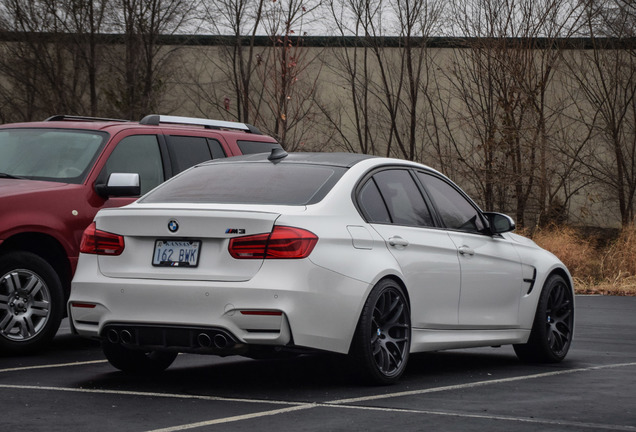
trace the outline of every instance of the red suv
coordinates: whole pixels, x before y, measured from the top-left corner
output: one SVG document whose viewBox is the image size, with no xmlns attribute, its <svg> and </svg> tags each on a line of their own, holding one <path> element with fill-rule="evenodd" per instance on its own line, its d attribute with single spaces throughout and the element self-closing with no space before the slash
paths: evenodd
<svg viewBox="0 0 636 432">
<path fill-rule="evenodd" d="M 253 126 L 240 123 L 171 116 L 149 115 L 139 122 L 71 116 L 54 116 L 42 122 L 8 124 L 0 126 L 0 353 L 29 353 L 45 346 L 54 336 L 64 315 L 83 231 L 101 208 L 125 205 L 169 178 L 201 161 L 244 154 L 267 152 L 281 147 L 273 138 L 263 135 Z"/>
</svg>

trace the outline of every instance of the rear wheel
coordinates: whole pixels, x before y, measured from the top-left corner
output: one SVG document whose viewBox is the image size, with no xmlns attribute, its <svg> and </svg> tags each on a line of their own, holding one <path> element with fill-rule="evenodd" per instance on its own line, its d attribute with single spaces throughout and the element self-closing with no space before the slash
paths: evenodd
<svg viewBox="0 0 636 432">
<path fill-rule="evenodd" d="M 50 342 L 57 332 L 64 312 L 64 295 L 59 277 L 49 263 L 35 254 L 27 252 L 12 252 L 0 256 L 0 351 L 12 354 L 20 354 L 33 352 L 44 347 Z"/>
<path fill-rule="evenodd" d="M 572 340 L 574 319 L 574 307 L 572 290 L 562 276 L 553 275 L 546 282 L 540 296 L 530 337 L 527 343 L 514 345 L 515 352 L 520 360 L 530 362 L 553 363 L 562 361 L 567 354 Z"/>
<path fill-rule="evenodd" d="M 401 287 L 395 282 L 391 280 L 383 280 L 374 287 L 364 305 L 353 340 L 351 355 L 358 373 L 366 382 L 374 384 L 391 384 L 397 381 L 404 371 L 409 357 L 411 332 L 410 311 L 408 303 Z"/>
<path fill-rule="evenodd" d="M 147 351 L 129 349 L 119 344 L 114 344 L 107 341 L 103 341 L 102 346 L 104 354 L 111 365 L 120 370 L 128 373 L 147 374 L 160 373 L 169 367 L 177 357 L 178 353 L 174 352 L 154 351 L 145 352 Z"/>
</svg>

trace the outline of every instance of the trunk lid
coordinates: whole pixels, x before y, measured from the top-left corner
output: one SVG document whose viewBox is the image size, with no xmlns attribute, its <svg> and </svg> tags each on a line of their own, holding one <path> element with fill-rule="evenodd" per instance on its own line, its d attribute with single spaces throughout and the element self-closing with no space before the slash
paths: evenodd
<svg viewBox="0 0 636 432">
<path fill-rule="evenodd" d="M 234 259 L 227 250 L 230 239 L 247 235 L 270 233 L 276 220 L 280 214 L 273 211 L 253 211 L 206 209 L 145 209 L 134 205 L 127 208 L 103 211 L 99 213 L 96 219 L 97 229 L 124 236 L 125 248 L 120 256 L 98 256 L 99 269 L 105 276 L 117 278 L 161 279 L 216 281 L 245 281 L 251 279 L 258 271 L 262 265 L 263 259 Z M 161 248 L 167 245 L 174 246 L 175 252 L 171 258 L 178 260 L 179 250 L 186 261 L 197 248 L 198 262 L 196 266 L 190 266 L 182 261 L 180 264 L 169 266 L 164 262 L 161 266 Z M 188 245 L 200 242 L 195 248 Z"/>
</svg>

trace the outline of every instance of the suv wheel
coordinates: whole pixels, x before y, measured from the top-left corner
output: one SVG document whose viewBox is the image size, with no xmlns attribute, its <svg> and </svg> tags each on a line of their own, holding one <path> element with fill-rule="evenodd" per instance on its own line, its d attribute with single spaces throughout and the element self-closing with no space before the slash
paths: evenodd
<svg viewBox="0 0 636 432">
<path fill-rule="evenodd" d="M 20 354 L 33 352 L 43 347 L 51 341 L 58 329 L 63 315 L 64 305 L 64 297 L 62 288 L 59 278 L 49 263 L 38 256 L 28 252 L 15 252 L 0 255 L 0 351 L 12 354 Z"/>
</svg>

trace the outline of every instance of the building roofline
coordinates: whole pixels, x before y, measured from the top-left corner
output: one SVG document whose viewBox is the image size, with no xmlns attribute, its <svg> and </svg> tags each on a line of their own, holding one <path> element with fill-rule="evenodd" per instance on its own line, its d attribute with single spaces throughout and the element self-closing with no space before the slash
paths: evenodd
<svg viewBox="0 0 636 432">
<path fill-rule="evenodd" d="M 636 48 L 636 38 L 596 38 L 582 37 L 560 38 L 507 38 L 417 37 L 410 40 L 416 46 L 425 46 L 431 48 L 466 48 L 479 43 L 498 41 L 510 46 L 519 46 L 538 49 L 550 47 L 566 49 L 592 49 L 596 47 L 608 49 L 619 49 Z M 342 36 L 291 36 L 285 41 L 295 46 L 300 45 L 307 47 L 354 47 L 377 46 L 388 48 L 394 48 L 403 47 L 405 39 L 398 36 L 370 37 Z M 159 45 L 196 46 L 232 46 L 239 43 L 244 46 L 250 45 L 252 37 L 248 36 L 208 35 L 175 34 L 171 35 L 158 35 L 156 42 Z M 0 32 L 0 42 L 19 42 L 35 38 L 50 42 L 58 40 L 63 41 L 68 41 L 80 36 L 84 42 L 88 35 L 71 33 L 29 32 Z M 125 40 L 125 34 L 104 33 L 94 34 L 96 44 L 122 44 Z M 253 45 L 263 47 L 284 44 L 280 37 L 274 38 L 266 36 L 253 36 Z"/>
</svg>

